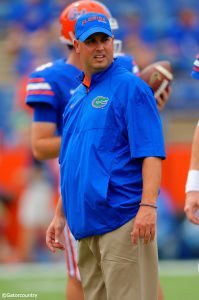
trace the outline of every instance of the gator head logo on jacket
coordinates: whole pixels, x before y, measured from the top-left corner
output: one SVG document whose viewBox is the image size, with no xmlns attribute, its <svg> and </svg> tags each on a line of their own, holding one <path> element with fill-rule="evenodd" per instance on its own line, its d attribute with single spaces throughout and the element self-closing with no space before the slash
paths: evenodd
<svg viewBox="0 0 199 300">
<path fill-rule="evenodd" d="M 109 100 L 109 98 L 101 96 L 97 96 L 94 100 L 93 98 L 92 105 L 94 108 L 102 108 L 106 106 Z"/>
</svg>

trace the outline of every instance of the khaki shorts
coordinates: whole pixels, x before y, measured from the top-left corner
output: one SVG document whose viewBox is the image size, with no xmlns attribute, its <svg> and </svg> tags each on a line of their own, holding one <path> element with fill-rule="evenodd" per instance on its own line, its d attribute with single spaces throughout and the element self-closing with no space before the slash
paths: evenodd
<svg viewBox="0 0 199 300">
<path fill-rule="evenodd" d="M 79 241 L 79 252 L 78 263 L 84 292 L 85 300 L 157 300 L 158 268 L 157 246 L 156 241 L 151 242 L 147 245 L 143 245 L 143 240 L 139 240 L 138 245 L 133 246 L 131 242 L 131 233 L 133 226 L 133 220 L 132 220 L 116 230 L 103 235 L 85 238 Z"/>
</svg>

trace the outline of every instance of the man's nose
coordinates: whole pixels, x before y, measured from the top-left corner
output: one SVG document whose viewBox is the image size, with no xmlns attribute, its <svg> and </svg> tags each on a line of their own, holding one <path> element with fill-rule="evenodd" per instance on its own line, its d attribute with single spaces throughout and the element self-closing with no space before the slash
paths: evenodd
<svg viewBox="0 0 199 300">
<path fill-rule="evenodd" d="M 96 45 L 96 50 L 103 50 L 104 48 L 104 44 L 100 41 L 98 41 Z"/>
</svg>

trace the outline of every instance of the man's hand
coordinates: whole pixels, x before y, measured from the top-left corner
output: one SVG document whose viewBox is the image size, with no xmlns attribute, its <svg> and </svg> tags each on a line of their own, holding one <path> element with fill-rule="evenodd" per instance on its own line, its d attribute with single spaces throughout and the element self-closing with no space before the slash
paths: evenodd
<svg viewBox="0 0 199 300">
<path fill-rule="evenodd" d="M 191 191 L 186 194 L 186 197 L 185 206 L 184 210 L 189 221 L 195 224 L 199 225 L 199 215 L 197 216 L 196 214 L 198 210 L 199 212 L 199 192 L 197 191 Z"/>
<path fill-rule="evenodd" d="M 170 86 L 166 92 L 166 90 L 162 92 L 159 96 L 156 97 L 157 107 L 158 105 L 158 110 L 161 111 L 163 110 L 166 104 L 167 103 L 171 93 L 171 89 Z"/>
<path fill-rule="evenodd" d="M 133 229 L 131 233 L 131 237 L 133 245 L 137 244 L 139 238 L 145 239 L 144 240 L 144 244 L 146 244 L 150 241 L 154 240 L 155 236 L 156 228 L 157 212 L 155 208 L 146 206 L 141 206 L 135 218 Z"/>
<path fill-rule="evenodd" d="M 46 235 L 46 243 L 49 249 L 54 253 L 55 253 L 57 249 L 63 250 L 66 248 L 61 240 L 62 234 L 66 223 L 65 218 L 64 216 L 56 216 L 56 214 L 52 221 L 47 230 Z"/>
</svg>

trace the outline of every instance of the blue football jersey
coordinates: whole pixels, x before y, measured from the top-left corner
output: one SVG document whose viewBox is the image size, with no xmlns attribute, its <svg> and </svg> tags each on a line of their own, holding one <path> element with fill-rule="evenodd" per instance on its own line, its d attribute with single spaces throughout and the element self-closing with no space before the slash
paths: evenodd
<svg viewBox="0 0 199 300">
<path fill-rule="evenodd" d="M 81 73 L 79 69 L 72 65 L 66 63 L 65 59 L 61 59 L 54 62 L 43 65 L 37 68 L 30 76 L 28 81 L 27 90 L 27 94 L 26 103 L 30 106 L 34 108 L 39 104 L 48 104 L 56 111 L 57 117 L 57 129 L 59 134 L 63 133 L 62 132 L 62 118 L 65 107 L 77 86 L 78 86 L 80 82 L 78 77 Z"/>
</svg>

